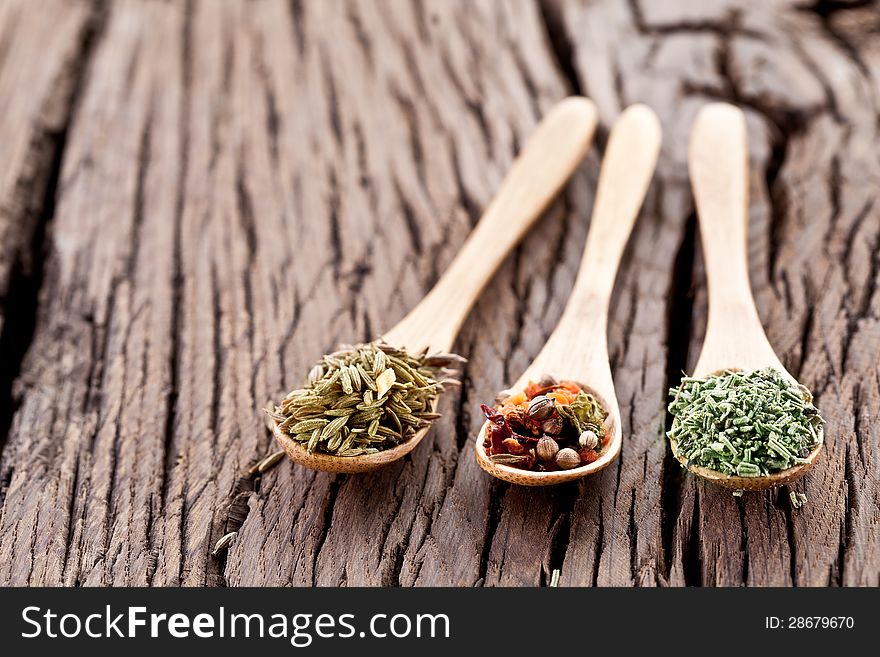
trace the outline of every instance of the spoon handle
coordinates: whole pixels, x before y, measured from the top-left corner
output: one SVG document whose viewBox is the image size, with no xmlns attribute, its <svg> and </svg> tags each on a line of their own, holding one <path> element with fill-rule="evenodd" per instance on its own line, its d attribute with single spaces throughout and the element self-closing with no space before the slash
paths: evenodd
<svg viewBox="0 0 880 657">
<path fill-rule="evenodd" d="M 392 329 L 384 334 L 385 341 L 414 351 L 450 349 L 465 318 L 482 289 L 509 252 L 523 236 L 572 174 L 589 149 L 596 125 L 597 113 L 594 104 L 586 98 L 570 97 L 555 105 L 539 124 L 514 162 L 493 200 L 445 273 L 422 301 Z"/>
<path fill-rule="evenodd" d="M 608 360 L 606 331 L 608 307 L 619 264 L 653 175 L 661 144 L 661 127 L 655 113 L 645 105 L 632 105 L 623 112 L 613 126 L 603 158 L 587 241 L 573 290 L 559 323 L 544 348 L 523 376 L 520 383 L 546 372 L 581 381 L 587 380 L 602 393 L 612 396 L 613 388 Z"/>
<path fill-rule="evenodd" d="M 573 291 L 565 312 L 571 318 L 606 314 L 620 262 L 653 175 L 660 149 L 662 136 L 660 124 L 656 115 L 648 106 L 637 104 L 629 107 L 622 113 L 613 126 L 603 158 L 587 241 Z"/>
<path fill-rule="evenodd" d="M 713 103 L 702 108 L 694 122 L 689 143 L 689 170 L 697 211 L 708 282 L 709 310 L 705 340 L 695 372 L 696 376 L 706 376 L 726 367 L 755 368 L 771 365 L 782 368 L 766 337 L 755 306 L 749 281 L 747 246 L 748 214 L 748 159 L 746 126 L 743 112 L 735 106 L 723 103 Z"/>
</svg>

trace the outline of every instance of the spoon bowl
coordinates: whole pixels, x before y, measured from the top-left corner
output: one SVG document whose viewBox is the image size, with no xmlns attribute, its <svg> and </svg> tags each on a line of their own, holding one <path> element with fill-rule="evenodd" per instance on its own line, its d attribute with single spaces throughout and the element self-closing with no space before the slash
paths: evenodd
<svg viewBox="0 0 880 657">
<path fill-rule="evenodd" d="M 781 471 L 775 472 L 763 477 L 743 477 L 735 475 L 729 475 L 707 468 L 699 466 L 686 466 L 690 472 L 712 483 L 729 489 L 743 491 L 759 491 L 793 483 L 801 478 L 814 464 L 820 453 L 824 438 L 824 432 L 819 430 L 819 442 L 806 458 L 806 462 Z M 682 465 L 686 465 L 686 458 L 676 455 L 677 442 L 670 438 L 670 444 L 674 455 Z"/>
<path fill-rule="evenodd" d="M 615 123 L 609 137 L 601 168 L 588 238 L 574 288 L 558 325 L 536 358 L 512 389 L 522 391 L 531 380 L 536 380 L 545 372 L 552 374 L 557 380 L 578 382 L 585 391 L 593 394 L 608 414 L 605 423 L 607 441 L 597 461 L 568 470 L 537 472 L 492 462 L 484 446 L 488 422 L 484 424 L 476 440 L 475 451 L 478 465 L 489 474 L 511 483 L 530 486 L 543 486 L 571 481 L 597 472 L 612 463 L 619 455 L 622 443 L 622 425 L 609 362 L 606 336 L 609 305 L 618 266 L 651 180 L 660 149 L 661 135 L 660 123 L 653 111 L 643 105 L 633 105 L 625 110 Z"/>
<path fill-rule="evenodd" d="M 334 473 L 347 473 L 352 474 L 373 471 L 402 458 L 413 450 L 432 427 L 426 427 L 419 430 L 408 439 L 395 447 L 372 454 L 347 457 L 342 457 L 315 452 L 311 454 L 287 433 L 279 427 L 278 423 L 273 423 L 273 433 L 278 443 L 293 462 L 315 470 Z"/>
<path fill-rule="evenodd" d="M 529 486 L 542 486 L 559 484 L 575 480 L 594 473 L 608 466 L 618 457 L 622 442 L 622 435 L 619 411 L 613 415 L 610 412 L 604 424 L 607 440 L 599 459 L 591 463 L 567 470 L 535 472 L 493 462 L 486 453 L 485 442 L 489 421 L 485 421 L 477 437 L 476 448 L 477 461 L 484 471 L 502 480 L 515 484 Z M 594 395 L 606 410 L 612 405 L 595 390 L 580 384 L 584 391 Z"/>
<path fill-rule="evenodd" d="M 538 125 L 515 160 L 491 203 L 449 267 L 434 287 L 417 306 L 383 337 L 386 343 L 414 354 L 425 352 L 429 354 L 450 351 L 463 321 L 485 285 L 509 252 L 535 222 L 573 173 L 588 151 L 594 134 L 597 118 L 596 106 L 584 97 L 569 97 L 556 104 Z M 420 429 L 398 446 L 372 454 L 343 456 L 309 452 L 281 428 L 276 420 L 273 427 L 273 435 L 292 461 L 316 470 L 340 473 L 359 473 L 377 469 L 401 458 L 413 450 L 429 431 L 430 426 Z M 431 410 L 436 410 L 439 400 L 435 400 Z"/>
<path fill-rule="evenodd" d="M 824 443 L 824 431 L 821 426 L 818 431 L 818 442 L 805 458 L 805 462 L 783 470 L 759 477 L 744 477 L 736 475 L 731 475 L 697 465 L 687 465 L 687 458 L 678 454 L 678 442 L 673 438 L 669 438 L 670 445 L 673 455 L 680 464 L 696 475 L 712 483 L 729 489 L 741 491 L 759 491 L 793 483 L 805 475 L 818 459 Z M 726 371 L 736 371 L 731 368 L 725 368 L 712 374 L 720 374 Z M 791 377 L 783 368 L 781 372 Z"/>
<path fill-rule="evenodd" d="M 748 156 L 745 117 L 737 107 L 723 103 L 711 103 L 701 109 L 694 123 L 689 144 L 689 169 L 697 210 L 709 290 L 709 312 L 704 342 L 693 374 L 694 378 L 704 378 L 729 370 L 758 370 L 770 367 L 797 386 L 797 381 L 785 368 L 769 343 L 756 308 L 749 281 L 747 241 L 748 211 Z M 708 468 L 686 464 L 686 459 L 677 455 L 677 441 L 669 439 L 673 455 L 693 473 L 713 483 L 733 489 L 756 491 L 791 483 L 805 474 L 819 458 L 824 442 L 824 431 L 819 429 L 817 443 L 806 458 L 807 462 L 766 476 L 744 477 L 724 474 Z"/>
</svg>

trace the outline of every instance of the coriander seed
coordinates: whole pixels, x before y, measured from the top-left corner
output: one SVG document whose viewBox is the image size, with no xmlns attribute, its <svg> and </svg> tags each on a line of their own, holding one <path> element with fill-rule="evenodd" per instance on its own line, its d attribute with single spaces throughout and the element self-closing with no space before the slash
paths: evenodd
<svg viewBox="0 0 880 657">
<path fill-rule="evenodd" d="M 572 469 L 579 466 L 581 463 L 581 457 L 574 449 L 568 448 L 560 449 L 556 457 L 556 464 L 561 468 L 565 470 Z"/>
</svg>

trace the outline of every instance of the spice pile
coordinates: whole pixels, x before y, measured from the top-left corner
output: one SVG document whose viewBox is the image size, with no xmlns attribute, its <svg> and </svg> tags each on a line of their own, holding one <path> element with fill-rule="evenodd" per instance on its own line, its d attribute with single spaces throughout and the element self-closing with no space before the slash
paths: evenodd
<svg viewBox="0 0 880 657">
<path fill-rule="evenodd" d="M 458 384 L 450 367 L 465 361 L 455 354 L 413 355 L 379 341 L 370 343 L 351 346 L 345 345 L 340 350 L 325 356 L 311 369 L 307 385 L 288 394 L 274 412 L 266 410 L 279 426 L 311 453 L 317 452 L 339 456 L 355 456 L 375 453 L 391 448 L 412 437 L 418 430 L 429 426 L 440 415 L 433 412 L 434 402 L 445 386 Z"/>
<path fill-rule="evenodd" d="M 793 384 L 776 370 L 768 369 L 747 372 L 729 371 L 705 379 L 683 378 L 679 387 L 670 390 L 671 402 L 668 408 L 674 419 L 668 437 L 677 443 L 676 456 L 687 458 L 686 466 L 702 466 L 722 473 L 744 477 L 764 476 L 804 463 L 806 458 L 819 441 L 819 432 L 824 422 L 805 387 Z"/>
<path fill-rule="evenodd" d="M 512 394 L 506 391 L 498 395 L 496 408 L 481 404 L 481 409 L 489 421 L 484 444 L 487 455 L 492 462 L 535 471 L 552 471 L 567 470 L 591 463 L 598 459 L 606 443 L 605 420 L 608 415 L 596 398 L 571 381 L 558 382 L 551 376 L 545 375 L 536 383 L 530 382 L 523 392 Z"/>
</svg>

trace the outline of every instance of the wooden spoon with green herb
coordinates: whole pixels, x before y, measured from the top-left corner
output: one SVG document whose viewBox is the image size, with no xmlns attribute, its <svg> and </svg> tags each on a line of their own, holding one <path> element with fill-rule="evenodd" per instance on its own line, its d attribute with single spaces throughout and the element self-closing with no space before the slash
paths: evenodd
<svg viewBox="0 0 880 657">
<path fill-rule="evenodd" d="M 701 379 L 729 371 L 775 370 L 795 388 L 799 384 L 784 367 L 768 341 L 756 309 L 749 282 L 747 247 L 748 205 L 748 157 L 745 119 L 741 110 L 729 104 L 716 103 L 707 105 L 699 112 L 692 129 L 689 148 L 689 171 L 696 203 L 708 282 L 709 310 L 705 339 L 692 378 Z M 824 435 L 820 425 L 817 445 L 795 466 L 763 476 L 738 476 L 691 464 L 688 468 L 700 477 L 734 490 L 761 490 L 793 482 L 804 474 L 815 462 L 821 451 Z M 683 464 L 687 465 L 687 458 L 677 453 L 678 442 L 670 436 L 672 451 Z M 809 405 L 813 399 L 805 392 L 805 402 Z"/>
<path fill-rule="evenodd" d="M 603 159 L 587 242 L 573 290 L 559 323 L 539 354 L 511 390 L 521 392 L 530 381 L 538 381 L 545 372 L 558 380 L 575 382 L 598 400 L 607 414 L 604 427 L 607 439 L 595 462 L 565 470 L 535 471 L 499 462 L 488 455 L 485 443 L 489 422 L 484 423 L 475 443 L 476 457 L 480 467 L 490 474 L 511 483 L 533 486 L 551 485 L 573 480 L 597 472 L 611 463 L 619 454 L 622 440 L 621 421 L 608 356 L 606 330 L 610 300 L 619 264 L 654 171 L 661 143 L 661 128 L 654 111 L 643 105 L 635 105 L 626 109 L 614 124 Z"/>
<path fill-rule="evenodd" d="M 454 260 L 436 285 L 418 305 L 393 328 L 382 336 L 386 343 L 414 355 L 449 351 L 465 318 L 485 285 L 509 252 L 528 230 L 576 169 L 588 150 L 595 130 L 597 114 L 593 102 L 583 97 L 570 97 L 555 105 L 539 124 L 512 166 L 493 200 Z M 328 472 L 353 473 L 372 470 L 399 459 L 414 449 L 429 430 L 427 425 L 408 437 L 403 435 L 399 445 L 370 453 L 348 456 L 327 453 L 296 440 L 283 427 L 285 418 L 278 411 L 270 413 L 274 420 L 274 436 L 292 460 L 307 467 Z M 376 404 L 388 391 L 381 383 L 375 393 L 363 386 L 358 389 Z M 325 427 L 331 418 L 303 421 L 303 431 L 323 422 Z M 398 375 L 407 374 L 398 362 Z M 302 394 L 308 404 L 308 392 L 303 389 Z M 430 410 L 437 410 L 435 399 Z"/>
</svg>

